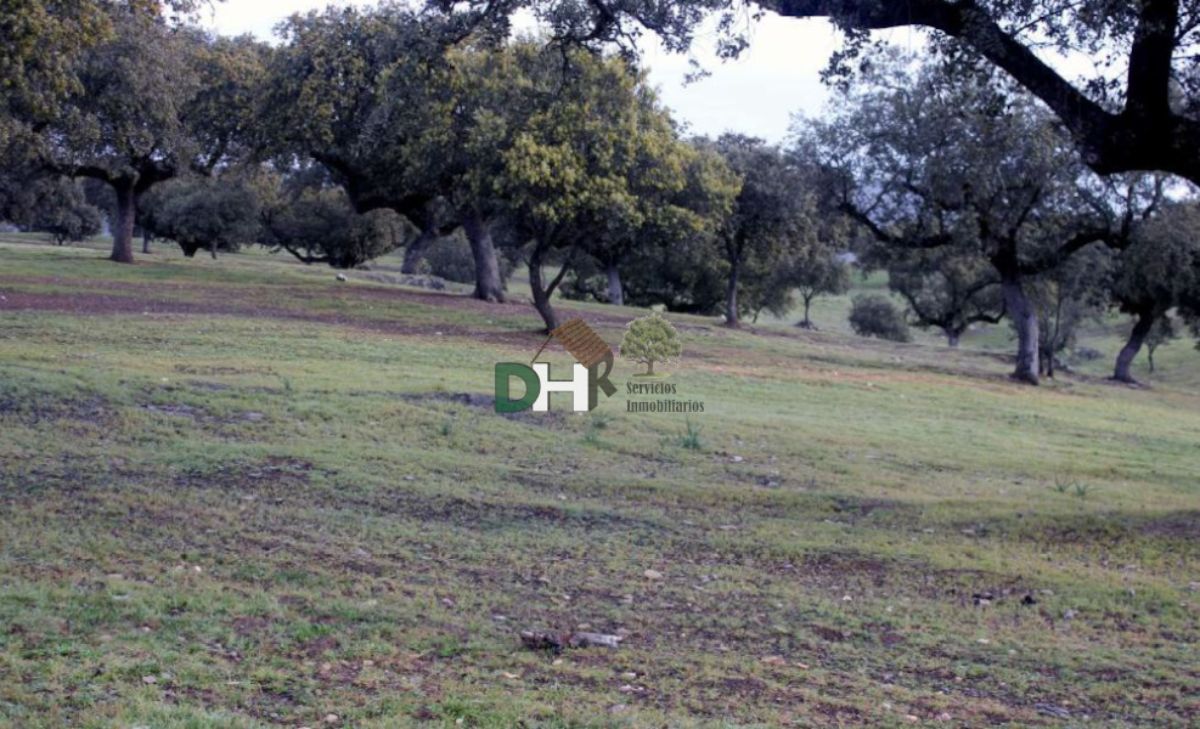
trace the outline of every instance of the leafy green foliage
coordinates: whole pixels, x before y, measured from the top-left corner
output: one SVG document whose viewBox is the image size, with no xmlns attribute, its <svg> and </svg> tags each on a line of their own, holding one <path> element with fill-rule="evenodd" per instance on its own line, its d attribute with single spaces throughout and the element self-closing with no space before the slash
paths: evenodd
<svg viewBox="0 0 1200 729">
<path fill-rule="evenodd" d="M 15 175 L 11 174 L 0 174 L 0 186 L 8 186 L 8 193 L 0 203 L 0 218 L 29 230 L 48 233 L 60 245 L 67 241 L 77 242 L 99 233 L 103 224 L 101 211 L 90 202 L 79 184 L 71 180 L 45 175 Z"/>
<path fill-rule="evenodd" d="M 237 251 L 242 245 L 257 242 L 261 234 L 260 224 L 261 204 L 256 192 L 247 184 L 231 175 L 217 179 L 191 177 L 172 180 L 155 188 L 141 201 L 144 214 L 141 218 L 143 227 L 155 237 L 174 240 L 189 258 L 202 249 L 208 249 L 215 259 L 218 251 Z"/>
<path fill-rule="evenodd" d="M 850 325 L 859 336 L 872 337 L 899 342 L 909 342 L 911 337 L 903 312 L 885 296 L 877 294 L 867 294 L 854 297 L 849 318 Z"/>
<path fill-rule="evenodd" d="M 404 241 L 403 221 L 391 210 L 377 210 L 362 214 L 355 212 L 344 191 L 334 188 L 305 188 L 295 193 L 286 195 L 264 206 L 262 213 L 263 242 L 277 250 L 283 249 L 306 264 L 325 263 L 335 268 L 347 269 L 355 267 L 396 249 Z"/>
<path fill-rule="evenodd" d="M 628 324 L 620 345 L 621 356 L 647 366 L 645 376 L 654 375 L 655 364 L 668 363 L 678 358 L 682 352 L 682 345 L 675 327 L 666 319 L 659 314 L 655 313 L 633 320 Z"/>
<path fill-rule="evenodd" d="M 432 244 L 424 255 L 422 269 L 433 275 L 452 281 L 462 283 L 471 283 L 475 281 L 475 263 L 470 243 L 462 232 L 458 231 Z M 513 268 L 513 262 L 507 257 L 498 257 L 498 263 L 502 279 L 507 279 Z"/>
</svg>

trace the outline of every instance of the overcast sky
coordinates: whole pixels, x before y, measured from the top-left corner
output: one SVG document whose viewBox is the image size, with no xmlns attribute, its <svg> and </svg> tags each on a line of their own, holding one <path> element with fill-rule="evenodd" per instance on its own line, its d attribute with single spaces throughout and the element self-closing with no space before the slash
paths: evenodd
<svg viewBox="0 0 1200 729">
<path fill-rule="evenodd" d="M 728 130 L 755 135 L 777 143 L 786 137 L 793 113 L 817 114 L 828 97 L 818 75 L 839 43 L 837 32 L 823 19 L 797 20 L 770 15 L 753 27 L 751 47 L 736 61 L 721 62 L 713 56 L 714 35 L 701 32 L 692 52 L 712 76 L 688 85 L 683 81 L 690 68 L 687 57 L 663 52 L 654 41 L 648 41 L 643 49 L 645 65 L 650 69 L 652 81 L 678 120 L 686 122 L 694 133 L 716 135 Z M 290 14 L 316 9 L 332 3 L 327 0 L 226 0 L 203 11 L 201 22 L 220 33 L 232 35 L 251 33 L 265 40 L 273 40 L 272 27 Z M 901 28 L 891 33 L 892 42 L 913 46 L 920 44 L 920 32 Z M 371 5 L 363 0 L 342 0 L 333 4 Z"/>
</svg>

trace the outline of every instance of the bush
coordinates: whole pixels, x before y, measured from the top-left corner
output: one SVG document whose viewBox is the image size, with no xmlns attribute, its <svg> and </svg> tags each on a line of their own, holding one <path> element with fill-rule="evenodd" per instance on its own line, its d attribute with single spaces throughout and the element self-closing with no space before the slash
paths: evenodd
<svg viewBox="0 0 1200 729">
<path fill-rule="evenodd" d="M 469 242 L 461 230 L 450 236 L 440 239 L 426 250 L 422 264 L 422 269 L 435 276 L 451 281 L 467 284 L 475 284 L 475 262 Z M 513 269 L 513 263 L 508 256 L 497 255 L 502 280 L 507 280 Z"/>
<path fill-rule="evenodd" d="M 908 342 L 911 338 L 908 325 L 903 314 L 887 297 L 878 294 L 859 295 L 853 299 L 852 308 L 849 319 L 852 328 L 860 336 L 875 337 L 891 341 Z"/>
<path fill-rule="evenodd" d="M 153 188 L 142 201 L 141 225 L 156 237 L 174 240 L 180 247 L 186 257 L 193 257 L 199 250 L 208 249 L 215 258 L 217 251 L 237 251 L 242 244 L 253 242 L 259 235 L 259 201 L 253 191 L 238 179 L 179 178 Z"/>
<path fill-rule="evenodd" d="M 263 215 L 265 244 L 277 250 L 285 250 L 305 264 L 325 263 L 334 268 L 349 269 L 363 264 L 398 248 L 402 235 L 402 220 L 391 210 L 377 210 L 362 214 L 356 213 L 342 190 L 335 188 L 308 189 L 266 208 Z"/>
</svg>

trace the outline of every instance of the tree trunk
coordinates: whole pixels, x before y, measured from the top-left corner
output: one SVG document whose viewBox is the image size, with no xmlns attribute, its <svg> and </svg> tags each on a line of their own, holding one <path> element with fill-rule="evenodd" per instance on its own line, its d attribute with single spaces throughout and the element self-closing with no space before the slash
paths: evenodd
<svg viewBox="0 0 1200 729">
<path fill-rule="evenodd" d="M 618 265 L 614 262 L 608 264 L 606 271 L 608 284 L 608 300 L 610 304 L 620 306 L 624 305 L 623 288 Z"/>
<path fill-rule="evenodd" d="M 421 231 L 418 236 L 406 246 L 401 270 L 402 274 L 415 274 L 427 248 L 436 238 L 436 232 L 432 226 Z"/>
<path fill-rule="evenodd" d="M 958 348 L 960 343 L 961 331 L 951 328 L 945 328 L 944 332 L 947 338 L 947 343 L 950 348 Z"/>
<path fill-rule="evenodd" d="M 143 229 L 143 243 L 142 250 L 143 254 L 151 254 L 150 245 L 152 236 L 147 230 Z"/>
<path fill-rule="evenodd" d="M 1126 343 L 1117 356 L 1113 378 L 1117 381 L 1132 384 L 1136 382 L 1131 373 L 1132 364 L 1154 324 L 1155 318 L 1153 311 L 1141 311 Z"/>
<path fill-rule="evenodd" d="M 1034 385 L 1038 384 L 1039 350 L 1039 328 L 1037 312 L 1024 290 L 1019 277 L 1015 276 L 1005 276 L 1001 284 L 1007 312 L 1016 329 L 1018 338 L 1018 347 L 1015 370 L 1012 375 L 1014 379 Z"/>
<path fill-rule="evenodd" d="M 650 359 L 647 363 L 647 370 L 645 374 L 646 376 L 650 376 L 654 375 L 654 360 Z"/>
<path fill-rule="evenodd" d="M 810 308 L 812 297 L 810 296 L 804 296 L 802 297 L 804 309 L 803 317 L 802 321 L 797 324 L 798 327 L 806 329 L 812 329 L 813 327 L 810 318 Z"/>
<path fill-rule="evenodd" d="M 116 224 L 113 230 L 113 246 L 110 259 L 116 262 L 125 263 L 134 263 L 132 243 L 136 214 L 136 193 L 132 182 L 123 182 L 113 186 L 116 194 L 117 206 L 117 213 Z"/>
<path fill-rule="evenodd" d="M 543 279 L 542 263 L 542 251 L 536 246 L 530 256 L 529 265 L 529 275 L 534 306 L 545 323 L 547 334 L 558 327 L 557 315 L 550 302 L 551 292 L 547 291 Z"/>
<path fill-rule="evenodd" d="M 217 260 L 218 256 L 217 249 L 218 251 L 218 246 L 216 240 L 214 239 L 210 241 L 209 248 L 211 256 L 213 260 Z"/>
<path fill-rule="evenodd" d="M 467 214 L 463 220 L 463 226 L 471 247 L 474 259 L 476 284 L 472 297 L 486 301 L 504 302 L 505 298 L 504 288 L 489 222 L 476 214 Z"/>
<path fill-rule="evenodd" d="M 738 328 L 740 324 L 738 309 L 738 298 L 737 294 L 740 264 L 738 261 L 733 261 L 730 272 L 727 289 L 726 312 L 726 326 L 733 328 Z"/>
</svg>

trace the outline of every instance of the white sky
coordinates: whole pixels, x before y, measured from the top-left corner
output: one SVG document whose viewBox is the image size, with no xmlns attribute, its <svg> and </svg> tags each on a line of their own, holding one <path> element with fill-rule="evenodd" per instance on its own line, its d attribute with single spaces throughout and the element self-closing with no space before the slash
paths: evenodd
<svg viewBox="0 0 1200 729">
<path fill-rule="evenodd" d="M 820 82 L 819 73 L 839 44 L 838 33 L 823 19 L 796 20 L 770 15 L 753 27 L 751 46 L 735 61 L 722 62 L 713 55 L 714 33 L 700 33 L 692 51 L 697 59 L 712 75 L 688 85 L 683 82 L 690 69 L 687 56 L 665 53 L 649 35 L 643 49 L 643 63 L 649 68 L 651 80 L 677 119 L 687 123 L 693 133 L 715 135 L 730 130 L 762 137 L 773 142 L 784 141 L 794 113 L 818 114 L 829 95 Z M 264 40 L 273 40 L 272 29 L 276 23 L 295 12 L 304 12 L 331 4 L 371 5 L 366 0 L 225 0 L 202 11 L 201 22 L 213 30 L 230 36 L 249 32 Z M 889 33 L 892 42 L 919 47 L 921 31 L 900 29 Z"/>
</svg>

